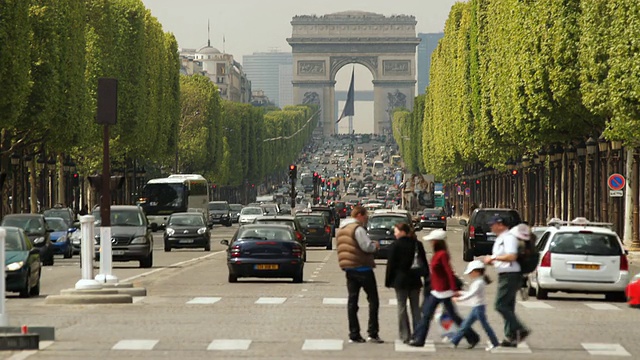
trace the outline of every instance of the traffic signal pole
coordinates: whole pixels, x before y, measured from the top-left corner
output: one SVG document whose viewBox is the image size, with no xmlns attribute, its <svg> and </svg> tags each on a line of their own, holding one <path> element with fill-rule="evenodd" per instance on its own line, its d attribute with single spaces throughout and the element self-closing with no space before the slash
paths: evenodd
<svg viewBox="0 0 640 360">
<path fill-rule="evenodd" d="M 294 163 L 289 166 L 289 175 L 291 187 L 290 192 L 291 203 L 292 213 L 293 213 L 296 206 L 295 197 L 296 199 L 296 189 L 297 171 L 297 167 Z"/>
</svg>

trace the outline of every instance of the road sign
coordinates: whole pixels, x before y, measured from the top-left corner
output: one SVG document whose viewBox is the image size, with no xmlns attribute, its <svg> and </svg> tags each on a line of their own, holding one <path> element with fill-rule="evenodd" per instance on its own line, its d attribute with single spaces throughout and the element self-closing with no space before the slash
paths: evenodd
<svg viewBox="0 0 640 360">
<path fill-rule="evenodd" d="M 623 197 L 623 191 L 621 190 L 610 190 L 610 197 Z"/>
<path fill-rule="evenodd" d="M 443 191 L 443 184 L 441 183 L 435 183 L 434 186 L 434 192 L 437 193 L 442 193 Z"/>
<path fill-rule="evenodd" d="M 620 190 L 621 190 L 625 187 L 626 183 L 625 178 L 621 174 L 615 173 L 608 178 L 608 185 L 610 189 L 615 191 Z"/>
<path fill-rule="evenodd" d="M 462 190 L 461 186 L 457 186 L 457 193 L 458 195 L 462 195 Z"/>
<path fill-rule="evenodd" d="M 471 192 L 470 188 L 465 188 L 465 194 L 467 197 L 470 196 Z"/>
</svg>

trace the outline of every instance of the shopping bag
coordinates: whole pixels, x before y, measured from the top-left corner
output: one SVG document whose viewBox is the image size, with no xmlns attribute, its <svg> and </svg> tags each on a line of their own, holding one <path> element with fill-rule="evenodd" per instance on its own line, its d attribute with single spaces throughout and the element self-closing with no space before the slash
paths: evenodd
<svg viewBox="0 0 640 360">
<path fill-rule="evenodd" d="M 435 318 L 436 325 L 442 337 L 452 337 L 457 332 L 459 328 L 449 314 L 448 315 L 441 305 L 436 311 L 434 318 Z"/>
</svg>

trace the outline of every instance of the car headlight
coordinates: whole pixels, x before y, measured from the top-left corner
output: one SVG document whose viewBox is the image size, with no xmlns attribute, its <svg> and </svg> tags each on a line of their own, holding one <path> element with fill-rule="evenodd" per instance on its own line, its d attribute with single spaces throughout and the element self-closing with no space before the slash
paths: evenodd
<svg viewBox="0 0 640 360">
<path fill-rule="evenodd" d="M 170 228 L 166 228 L 166 232 L 168 236 L 170 236 L 174 235 L 175 231 L 174 229 Z"/>
<path fill-rule="evenodd" d="M 142 236 L 134 238 L 131 242 L 131 244 L 146 244 L 147 242 L 147 241 L 146 237 Z"/>
<path fill-rule="evenodd" d="M 222 217 L 229 217 L 229 216 L 228 212 L 227 214 L 223 214 Z"/>
<path fill-rule="evenodd" d="M 44 243 L 45 239 L 44 237 L 38 237 L 34 239 L 33 243 L 36 244 Z"/>
<path fill-rule="evenodd" d="M 205 233 L 207 229 L 208 228 L 204 227 L 199 229 L 198 228 L 197 233 L 201 235 Z"/>
<path fill-rule="evenodd" d="M 65 242 L 67 241 L 67 237 L 68 236 L 64 235 L 60 237 L 59 237 L 57 241 L 58 242 Z"/>
<path fill-rule="evenodd" d="M 6 270 L 9 271 L 15 271 L 20 269 L 23 267 L 24 263 L 23 261 L 18 261 L 20 262 L 14 262 L 10 264 L 6 265 Z"/>
</svg>

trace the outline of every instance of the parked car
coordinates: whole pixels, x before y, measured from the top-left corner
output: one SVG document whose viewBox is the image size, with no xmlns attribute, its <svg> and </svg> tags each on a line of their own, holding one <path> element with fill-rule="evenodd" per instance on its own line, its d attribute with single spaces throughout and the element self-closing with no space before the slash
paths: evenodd
<svg viewBox="0 0 640 360">
<path fill-rule="evenodd" d="M 429 208 L 423 210 L 420 219 L 420 224 L 421 228 L 438 228 L 446 230 L 447 220 L 447 216 L 445 210 L 442 208 Z"/>
<path fill-rule="evenodd" d="M 293 278 L 293 282 L 302 283 L 304 266 L 303 255 L 303 249 L 296 239 L 294 231 L 291 227 L 284 225 L 260 224 L 252 224 L 240 227 L 236 232 L 231 240 L 222 240 L 220 243 L 227 246 L 228 281 L 232 283 L 237 282 L 239 278 L 246 277 L 273 278 Z"/>
<path fill-rule="evenodd" d="M 240 213 L 243 207 L 243 205 L 239 204 L 230 204 L 229 206 L 231 211 L 231 215 L 232 223 L 238 223 L 239 221 Z"/>
<path fill-rule="evenodd" d="M 8 214 L 10 215 L 5 215 L 0 226 L 17 227 L 23 229 L 33 246 L 39 249 L 41 262 L 45 266 L 54 266 L 54 247 L 50 239 L 50 234 L 52 231 L 47 224 L 44 215 L 40 214 Z"/>
<path fill-rule="evenodd" d="M 228 227 L 232 225 L 231 213 L 231 209 L 227 201 L 213 201 L 208 203 L 209 217 L 209 226 L 211 227 L 215 224 L 221 224 Z"/>
<path fill-rule="evenodd" d="M 239 221 L 240 225 L 252 224 L 255 218 L 265 215 L 265 212 L 262 207 L 256 206 L 249 206 L 242 209 L 240 214 Z"/>
<path fill-rule="evenodd" d="M 74 250 L 71 241 L 71 232 L 77 230 L 74 228 L 69 228 L 67 223 L 64 219 L 56 217 L 46 217 L 45 219 L 49 227 L 52 231 L 50 237 L 53 247 L 54 254 L 62 254 L 64 258 L 72 258 Z"/>
<path fill-rule="evenodd" d="M 621 240 L 615 232 L 600 223 L 592 223 L 583 218 L 578 218 L 571 222 L 559 224 L 547 228 L 535 246 L 541 255 L 537 269 L 528 276 L 529 286 L 529 295 L 535 296 L 539 299 L 547 299 L 549 292 L 583 293 L 604 293 L 607 301 L 626 301 L 625 290 L 630 279 L 628 259 Z"/>
<path fill-rule="evenodd" d="M 210 231 L 205 221 L 205 217 L 202 213 L 196 212 L 174 213 L 169 218 L 164 233 L 164 251 L 169 252 L 174 248 L 204 248 L 204 251 L 211 251 Z"/>
<path fill-rule="evenodd" d="M 296 214 L 296 218 L 302 227 L 302 231 L 306 238 L 307 246 L 319 246 L 324 247 L 329 250 L 332 248 L 331 223 L 324 214 L 308 212 L 300 212 Z"/>
<path fill-rule="evenodd" d="M 153 265 L 153 237 L 152 232 L 157 230 L 157 224 L 149 224 L 142 208 L 134 205 L 112 205 L 110 209 L 112 256 L 113 261 L 119 262 L 138 261 L 141 268 L 151 268 Z M 100 234 L 101 219 L 100 208 L 96 206 L 92 213 L 96 220 L 96 242 L 95 255 L 98 260 L 100 256 L 100 245 L 101 241 Z"/>
<path fill-rule="evenodd" d="M 20 297 L 38 296 L 40 292 L 41 264 L 40 257 L 40 250 L 33 246 L 23 229 L 17 227 L 7 226 L 1 227 L 6 231 L 5 246 L 5 270 L 6 274 L 5 287 L 7 292 L 18 292 Z"/>
<path fill-rule="evenodd" d="M 460 220 L 460 225 L 465 227 L 463 235 L 463 260 L 468 262 L 473 260 L 477 256 L 488 255 L 492 253 L 492 248 L 497 235 L 491 232 L 488 223 L 491 218 L 495 216 L 501 217 L 509 228 L 521 223 L 521 218 L 518 212 L 512 209 L 486 208 L 479 208 L 474 210 L 469 220 Z"/>
</svg>

